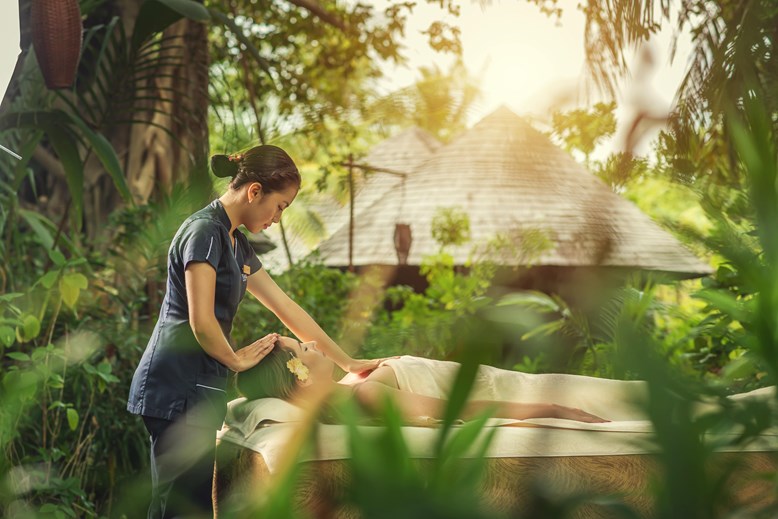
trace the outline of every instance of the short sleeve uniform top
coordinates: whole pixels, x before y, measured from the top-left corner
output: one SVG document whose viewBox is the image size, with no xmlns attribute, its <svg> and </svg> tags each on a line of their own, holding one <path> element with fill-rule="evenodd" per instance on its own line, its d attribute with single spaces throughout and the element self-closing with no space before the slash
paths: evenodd
<svg viewBox="0 0 778 519">
<path fill-rule="evenodd" d="M 220 427 L 226 412 L 226 388 L 228 368 L 207 354 L 196 340 L 189 323 L 188 304 L 185 282 L 185 269 L 191 262 L 207 262 L 217 271 L 214 304 L 215 317 L 229 342 L 232 322 L 247 285 L 247 278 L 261 268 L 261 264 L 245 236 L 239 232 L 235 232 L 234 246 L 229 234 L 231 223 L 222 203 L 218 199 L 191 216 L 181 225 L 173 239 L 168 254 L 166 292 L 156 325 L 132 380 L 127 408 L 131 413 L 176 421 L 183 414 L 188 424 L 205 427 Z"/>
</svg>

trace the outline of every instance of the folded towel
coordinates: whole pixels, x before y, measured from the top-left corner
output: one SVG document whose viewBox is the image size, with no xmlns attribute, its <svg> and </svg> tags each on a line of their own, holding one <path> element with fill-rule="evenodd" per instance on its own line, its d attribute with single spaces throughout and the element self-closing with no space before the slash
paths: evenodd
<svg viewBox="0 0 778 519">
<path fill-rule="evenodd" d="M 263 398 L 250 401 L 242 397 L 228 403 L 228 409 L 225 422 L 229 427 L 241 432 L 244 437 L 248 436 L 262 424 L 271 423 L 298 422 L 304 419 L 305 411 L 292 403 L 276 398 Z"/>
</svg>

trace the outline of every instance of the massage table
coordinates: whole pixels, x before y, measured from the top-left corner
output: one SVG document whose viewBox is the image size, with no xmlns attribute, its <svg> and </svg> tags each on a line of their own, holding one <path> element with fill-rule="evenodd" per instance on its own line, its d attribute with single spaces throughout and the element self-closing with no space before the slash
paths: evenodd
<svg viewBox="0 0 778 519">
<path fill-rule="evenodd" d="M 585 494 L 616 497 L 643 517 L 651 517 L 656 505 L 651 488 L 656 479 L 663 477 L 651 422 L 636 420 L 591 424 L 546 418 L 519 421 L 498 419 L 488 420 L 484 432 L 497 428 L 486 454 L 486 467 L 477 492 L 486 508 L 508 516 L 525 516 L 537 495 L 538 484 L 559 498 Z M 303 410 L 277 399 L 263 399 L 249 402 L 239 399 L 230 403 L 228 415 L 218 440 L 214 495 L 216 510 L 262 497 L 278 476 L 292 463 L 302 463 L 293 505 L 311 517 L 359 518 L 358 512 L 340 504 L 350 482 L 347 426 L 315 423 L 315 448 L 306 454 L 301 454 L 299 439 L 306 427 L 312 427 L 311 417 Z M 757 510 L 776 505 L 775 473 L 777 468 L 778 432 L 770 430 L 746 445 L 723 447 L 709 457 L 708 473 L 712 478 L 727 473 L 725 488 L 732 494 L 725 504 L 728 511 Z M 419 419 L 418 423 L 402 426 L 402 435 L 419 471 L 431 465 L 435 442 L 441 430 L 433 419 Z M 574 509 L 571 518 L 611 517 L 608 507 L 595 503 L 586 503 Z M 738 430 L 705 439 L 720 446 L 738 438 Z M 359 425 L 360 434 L 380 434 L 380 425 Z M 772 389 L 757 391 L 759 397 L 774 398 Z"/>
</svg>

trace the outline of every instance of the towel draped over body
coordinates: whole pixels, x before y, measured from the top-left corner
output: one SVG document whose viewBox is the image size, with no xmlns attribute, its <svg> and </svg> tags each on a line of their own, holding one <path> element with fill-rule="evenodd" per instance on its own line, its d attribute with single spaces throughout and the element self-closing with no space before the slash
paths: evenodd
<svg viewBox="0 0 778 519">
<path fill-rule="evenodd" d="M 566 374 L 533 374 L 501 369 L 492 366 L 480 365 L 470 395 L 470 400 L 498 400 L 527 403 L 552 403 L 581 409 L 612 421 L 632 421 L 646 419 L 642 409 L 647 397 L 647 384 L 642 381 L 625 381 Z M 397 359 L 390 359 L 383 363 L 393 368 L 400 389 L 416 394 L 445 399 L 450 392 L 460 364 L 452 362 L 409 356 L 403 356 Z"/>
</svg>

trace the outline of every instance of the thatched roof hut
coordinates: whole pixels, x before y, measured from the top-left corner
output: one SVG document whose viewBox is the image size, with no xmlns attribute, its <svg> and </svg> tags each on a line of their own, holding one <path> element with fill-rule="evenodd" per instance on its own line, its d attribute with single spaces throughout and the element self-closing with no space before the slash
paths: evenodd
<svg viewBox="0 0 778 519">
<path fill-rule="evenodd" d="M 432 135 L 417 127 L 412 127 L 375 145 L 365 157 L 353 161 L 358 164 L 392 172 L 410 174 L 418 164 L 433 154 L 442 145 Z M 355 167 L 355 198 L 354 213 L 357 214 L 366 209 L 387 193 L 391 191 L 404 180 L 404 176 Z M 310 203 L 307 209 L 319 217 L 325 230 L 324 239 L 345 226 L 347 233 L 349 218 L 349 206 L 340 204 L 327 196 Z M 264 233 L 276 245 L 274 249 L 261 255 L 262 262 L 272 271 L 281 272 L 290 266 L 283 244 L 279 226 L 274 226 Z M 311 253 L 312 247 L 299 237 L 288 234 L 287 239 L 293 263 L 296 263 Z"/>
<path fill-rule="evenodd" d="M 486 117 L 471 129 L 418 165 L 412 174 L 377 197 L 369 207 L 359 206 L 355 219 L 353 260 L 355 265 L 399 265 L 394 240 L 396 224 L 410 225 L 412 241 L 407 260 L 408 265 L 419 265 L 424 256 L 438 252 L 440 247 L 431 236 L 431 223 L 439 207 L 457 207 L 469 217 L 472 241 L 467 244 L 446 249 L 461 266 L 471 257 L 474 244 L 482 250 L 499 235 L 517 247 L 492 247 L 492 259 L 505 266 L 530 263 L 536 266 L 567 267 L 611 267 L 672 273 L 679 277 L 694 277 L 710 273 L 710 268 L 693 255 L 674 237 L 655 223 L 632 203 L 622 198 L 513 112 L 503 107 Z M 343 226 L 318 246 L 325 264 L 340 267 L 347 265 L 348 226 Z M 537 249 L 538 242 L 546 242 L 548 247 Z M 535 257 L 526 249 L 535 247 Z"/>
</svg>

